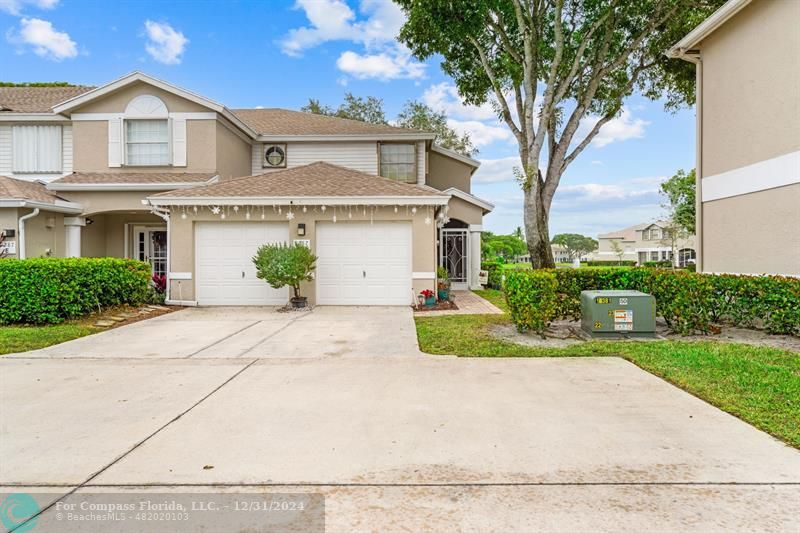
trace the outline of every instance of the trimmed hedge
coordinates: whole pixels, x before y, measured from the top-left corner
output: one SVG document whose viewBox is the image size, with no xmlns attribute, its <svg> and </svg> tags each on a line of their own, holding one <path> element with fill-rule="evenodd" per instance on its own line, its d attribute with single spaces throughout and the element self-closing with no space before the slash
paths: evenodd
<svg viewBox="0 0 800 533">
<path fill-rule="evenodd" d="M 580 319 L 580 292 L 584 290 L 638 290 L 655 296 L 657 315 L 665 319 L 672 330 L 682 334 L 690 334 L 694 332 L 709 333 L 714 323 L 726 323 L 746 327 L 762 327 L 770 333 L 800 335 L 800 279 L 777 276 L 746 276 L 699 274 L 688 271 L 644 268 L 598 268 L 594 269 L 560 269 L 536 271 L 512 271 L 506 273 L 506 297 L 515 323 L 522 330 L 530 329 L 541 332 L 549 321 L 561 318 Z M 551 277 L 555 282 L 556 306 L 551 306 L 549 296 L 540 303 L 533 297 L 518 292 L 539 294 L 544 283 L 539 279 L 542 275 Z M 513 317 L 537 316 L 537 321 Z M 521 278 L 533 275 L 537 277 L 533 282 Z M 522 309 L 526 306 L 539 307 L 535 310 Z M 534 282 L 536 288 L 529 288 Z"/>
<path fill-rule="evenodd" d="M 518 271 L 511 271 L 506 278 L 505 290 L 512 320 L 521 331 L 530 330 L 542 333 L 557 313 L 558 307 L 558 297 L 557 293 L 558 283 L 555 276 L 550 271 L 528 271 L 523 275 L 516 275 Z"/>
<path fill-rule="evenodd" d="M 148 263 L 134 260 L 113 258 L 37 258 L 23 260 L 9 259 L 0 261 L 0 323 L 56 323 L 83 315 L 104 306 L 141 303 L 147 298 L 151 267 Z"/>
<path fill-rule="evenodd" d="M 637 261 L 633 260 L 625 260 L 621 261 L 613 260 L 592 260 L 588 261 L 585 261 L 581 263 L 584 266 L 597 267 L 617 267 L 621 266 L 630 267 L 636 266 Z"/>
</svg>

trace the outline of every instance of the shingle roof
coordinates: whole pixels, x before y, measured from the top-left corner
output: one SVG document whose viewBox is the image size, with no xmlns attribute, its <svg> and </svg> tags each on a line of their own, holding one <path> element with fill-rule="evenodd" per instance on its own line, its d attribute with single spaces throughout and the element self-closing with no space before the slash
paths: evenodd
<svg viewBox="0 0 800 533">
<path fill-rule="evenodd" d="M 425 197 L 448 196 L 433 188 L 400 182 L 324 162 L 317 162 L 304 166 L 252 176 L 223 180 L 213 184 L 166 192 L 153 197 L 210 198 L 262 197 L 277 198 L 326 197 L 346 197 L 361 196 L 400 197 L 416 196 Z"/>
<path fill-rule="evenodd" d="M 368 123 L 360 121 L 277 108 L 266 108 L 262 109 L 234 109 L 230 111 L 260 135 L 333 135 L 386 134 L 425 134 L 422 131 L 386 125 Z"/>
<path fill-rule="evenodd" d="M 141 172 L 121 172 L 117 173 L 107 172 L 75 172 L 51 182 L 58 184 L 143 184 L 150 183 L 159 184 L 182 183 L 203 183 L 214 177 L 217 173 L 196 173 L 162 172 L 149 173 Z"/>
<path fill-rule="evenodd" d="M 659 225 L 660 227 L 664 227 L 666 223 L 662 221 L 643 223 L 632 226 L 604 234 L 599 234 L 598 238 L 614 239 L 617 238 L 630 241 L 636 240 L 636 232 L 643 230 L 653 225 Z"/>
<path fill-rule="evenodd" d="M 51 111 L 51 107 L 64 101 L 94 89 L 94 87 L 84 86 L 73 86 L 71 87 L 0 87 L 0 112 L 35 113 L 46 113 Z"/>
<path fill-rule="evenodd" d="M 5 176 L 0 176 L 0 199 L 28 200 L 54 204 L 56 200 L 60 200 L 56 194 L 46 188 L 44 184 L 37 182 L 26 181 Z"/>
</svg>

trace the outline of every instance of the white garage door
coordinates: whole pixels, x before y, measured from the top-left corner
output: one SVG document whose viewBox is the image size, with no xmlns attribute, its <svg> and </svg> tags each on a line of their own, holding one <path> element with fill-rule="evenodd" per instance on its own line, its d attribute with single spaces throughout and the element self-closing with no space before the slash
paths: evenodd
<svg viewBox="0 0 800 533">
<path fill-rule="evenodd" d="M 318 223 L 316 227 L 316 252 L 318 256 L 316 273 L 317 303 L 331 305 L 408 305 L 412 302 L 411 267 L 411 226 L 409 222 L 387 222 L 359 223 Z"/>
<path fill-rule="evenodd" d="M 264 244 L 280 242 L 288 242 L 289 236 L 288 224 L 258 222 L 250 223 L 200 222 L 195 227 L 196 295 L 198 305 L 282 305 L 288 302 L 288 288 L 273 289 L 263 280 L 256 277 L 256 271 L 252 259 L 257 249 Z"/>
</svg>

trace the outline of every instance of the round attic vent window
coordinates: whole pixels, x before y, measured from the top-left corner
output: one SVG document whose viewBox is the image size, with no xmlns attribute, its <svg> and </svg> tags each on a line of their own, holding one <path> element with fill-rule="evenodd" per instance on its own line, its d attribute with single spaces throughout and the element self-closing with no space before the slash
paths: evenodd
<svg viewBox="0 0 800 533">
<path fill-rule="evenodd" d="M 266 149 L 265 154 L 265 160 L 266 166 L 273 167 L 281 167 L 285 165 L 285 152 L 283 148 L 279 146 L 271 146 Z"/>
</svg>

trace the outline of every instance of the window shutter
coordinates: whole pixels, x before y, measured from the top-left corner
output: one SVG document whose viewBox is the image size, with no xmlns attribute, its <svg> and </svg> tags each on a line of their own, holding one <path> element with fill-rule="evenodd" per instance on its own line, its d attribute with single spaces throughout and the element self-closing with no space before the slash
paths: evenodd
<svg viewBox="0 0 800 533">
<path fill-rule="evenodd" d="M 176 118 L 171 119 L 172 143 L 172 166 L 183 167 L 187 166 L 187 128 L 186 119 Z"/>
<path fill-rule="evenodd" d="M 113 118 L 108 120 L 108 167 L 121 167 L 123 160 L 123 145 L 122 124 L 123 122 L 121 118 Z"/>
</svg>

